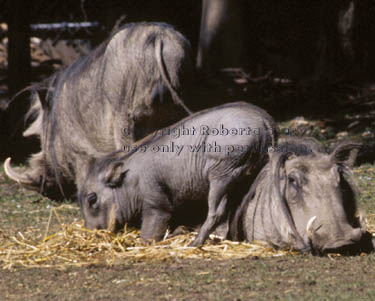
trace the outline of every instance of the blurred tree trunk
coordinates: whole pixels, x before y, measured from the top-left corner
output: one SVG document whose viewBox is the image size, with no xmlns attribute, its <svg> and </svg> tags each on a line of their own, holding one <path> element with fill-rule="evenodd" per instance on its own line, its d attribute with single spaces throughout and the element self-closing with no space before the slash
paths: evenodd
<svg viewBox="0 0 375 301">
<path fill-rule="evenodd" d="M 338 36 L 337 31 L 338 27 L 337 22 L 338 22 L 339 4 L 337 0 L 326 1 L 321 2 L 319 17 L 320 24 L 319 33 L 317 39 L 317 59 L 314 77 L 317 82 L 325 82 L 329 83 L 335 81 L 336 77 L 338 76 L 336 68 L 338 65 L 339 53 Z"/>
<path fill-rule="evenodd" d="M 18 92 L 30 84 L 31 70 L 30 35 L 30 1 L 18 0 L 7 0 L 8 14 L 8 57 L 8 90 L 10 99 Z M 8 140 L 7 147 L 13 151 L 17 152 L 17 145 L 17 141 L 21 138 L 24 122 L 24 116 L 28 108 L 28 92 L 21 95 L 9 105 L 6 115 L 5 126 L 5 139 Z"/>
<path fill-rule="evenodd" d="M 8 80 L 9 94 L 12 96 L 20 90 L 30 83 L 31 56 L 30 51 L 30 18 L 29 14 L 30 10 L 30 1 L 16 0 L 8 0 L 8 28 L 9 32 L 8 53 Z"/>
<path fill-rule="evenodd" d="M 221 68 L 228 67 L 239 66 L 246 38 L 246 31 L 252 29 L 246 29 L 244 21 L 244 10 L 246 2 L 238 0 L 233 1 L 229 0 L 203 0 L 201 18 L 196 67 L 206 75 L 213 74 Z"/>
</svg>

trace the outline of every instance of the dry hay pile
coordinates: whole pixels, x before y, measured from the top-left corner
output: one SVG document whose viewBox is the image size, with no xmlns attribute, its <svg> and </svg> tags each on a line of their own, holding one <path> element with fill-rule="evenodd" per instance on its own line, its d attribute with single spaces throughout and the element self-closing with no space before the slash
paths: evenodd
<svg viewBox="0 0 375 301">
<path fill-rule="evenodd" d="M 213 236 L 200 248 L 187 247 L 189 243 L 193 240 L 196 234 L 192 233 L 166 238 L 162 241 L 151 245 L 145 245 L 140 238 L 139 230 L 125 228 L 123 233 L 114 234 L 104 230 L 89 230 L 84 228 L 81 223 L 64 224 L 60 223 L 61 230 L 51 235 L 45 235 L 43 239 L 35 240 L 36 230 L 11 236 L 0 230 L 0 264 L 5 269 L 22 266 L 30 268 L 39 267 L 47 267 L 63 269 L 69 266 L 84 266 L 94 264 L 106 264 L 111 265 L 129 261 L 136 262 L 148 260 L 159 261 L 178 258 L 183 259 L 187 258 L 204 259 L 227 259 L 232 258 L 280 256 L 295 253 L 284 251 L 277 251 L 264 244 L 255 244 L 241 243 L 223 240 Z M 50 222 L 53 215 L 60 221 L 57 211 L 59 207 L 51 209 Z M 49 222 L 46 233 L 48 233 Z"/>
</svg>

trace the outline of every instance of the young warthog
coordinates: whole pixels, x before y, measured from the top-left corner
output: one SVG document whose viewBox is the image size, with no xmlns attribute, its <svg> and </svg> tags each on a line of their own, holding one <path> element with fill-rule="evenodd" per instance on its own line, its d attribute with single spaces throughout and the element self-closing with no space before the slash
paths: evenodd
<svg viewBox="0 0 375 301">
<path fill-rule="evenodd" d="M 241 179 L 258 171 L 266 162 L 268 147 L 275 144 L 277 126 L 271 117 L 266 112 L 255 106 L 242 102 L 228 104 L 199 112 L 182 120 L 171 127 L 163 129 L 147 139 L 128 154 L 114 153 L 94 164 L 79 194 L 79 200 L 86 228 L 104 228 L 114 231 L 121 229 L 125 224 L 140 218 L 142 222 L 141 227 L 141 235 L 144 240 L 161 240 L 176 210 L 188 202 L 208 200 L 208 216 L 191 246 L 201 245 L 226 214 L 228 192 Z"/>
<path fill-rule="evenodd" d="M 359 245 L 366 233 L 363 217 L 357 215 L 356 189 L 351 172 L 360 144 L 348 141 L 341 142 L 328 153 L 321 144 L 310 138 L 298 139 L 294 138 L 282 139 L 276 148 L 269 152 L 269 161 L 261 171 L 241 204 L 231 225 L 231 235 L 233 239 L 251 241 L 256 240 L 265 241 L 276 247 L 289 248 L 320 254 L 334 251 L 338 252 L 345 251 Z"/>
</svg>

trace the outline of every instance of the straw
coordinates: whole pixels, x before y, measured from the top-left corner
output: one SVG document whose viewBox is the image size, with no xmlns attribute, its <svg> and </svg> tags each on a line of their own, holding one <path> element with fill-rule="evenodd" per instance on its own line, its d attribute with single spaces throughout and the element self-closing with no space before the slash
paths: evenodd
<svg viewBox="0 0 375 301">
<path fill-rule="evenodd" d="M 17 267 L 36 268 L 50 268 L 65 269 L 71 266 L 79 267 L 96 264 L 112 265 L 129 262 L 174 260 L 179 259 L 213 259 L 220 260 L 251 257 L 264 257 L 294 255 L 299 253 L 291 251 L 276 250 L 263 243 L 247 243 L 224 240 L 217 236 L 211 235 L 202 247 L 196 248 L 187 246 L 195 237 L 197 233 L 191 233 L 170 237 L 166 235 L 163 241 L 151 244 L 145 244 L 141 239 L 139 230 L 125 227 L 123 232 L 115 234 L 105 230 L 89 230 L 84 228 L 82 221 L 69 224 L 62 223 L 58 211 L 70 209 L 66 204 L 51 210 L 47 226 L 44 232 L 44 238 L 36 240 L 35 237 L 41 237 L 40 230 L 30 229 L 24 233 L 18 232 L 15 236 L 10 236 L 0 229 L 0 264 L 5 270 Z M 50 226 L 54 217 L 59 223 L 60 231 L 48 235 Z M 375 229 L 373 224 L 367 229 Z"/>
</svg>

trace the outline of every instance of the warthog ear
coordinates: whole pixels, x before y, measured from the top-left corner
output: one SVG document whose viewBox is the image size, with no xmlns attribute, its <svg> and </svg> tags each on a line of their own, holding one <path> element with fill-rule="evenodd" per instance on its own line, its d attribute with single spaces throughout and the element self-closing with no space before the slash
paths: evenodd
<svg viewBox="0 0 375 301">
<path fill-rule="evenodd" d="M 274 147 L 270 147 L 269 149 L 268 147 L 268 152 L 269 160 L 271 168 L 271 172 L 278 177 L 280 177 L 280 172 L 284 171 L 285 161 L 287 160 L 295 156 L 294 155 L 294 154 L 290 152 L 285 152 L 282 150 L 278 149 Z"/>
<path fill-rule="evenodd" d="M 362 144 L 356 142 L 346 141 L 341 143 L 340 143 L 334 147 L 331 154 L 331 158 L 334 162 L 335 163 L 344 164 L 350 167 L 351 168 L 353 167 L 360 148 L 361 148 Z"/>
<path fill-rule="evenodd" d="M 123 162 L 121 162 L 110 163 L 106 171 L 104 176 L 103 181 L 106 186 L 113 187 L 117 187 L 121 185 L 123 185 L 122 184 L 127 172 L 130 170 L 126 169 Z"/>
<path fill-rule="evenodd" d="M 280 148 L 274 146 L 270 146 L 268 149 L 268 154 L 270 161 L 272 161 L 277 162 L 282 156 L 284 161 L 290 159 L 297 157 L 294 153 L 288 150 L 284 150 Z"/>
</svg>

